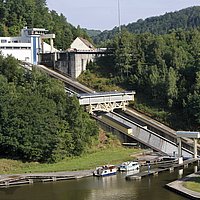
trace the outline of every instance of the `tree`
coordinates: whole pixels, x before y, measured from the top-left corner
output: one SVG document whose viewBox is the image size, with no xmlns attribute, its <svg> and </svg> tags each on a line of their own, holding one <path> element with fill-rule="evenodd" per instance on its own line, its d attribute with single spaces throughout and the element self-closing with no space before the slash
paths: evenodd
<svg viewBox="0 0 200 200">
<path fill-rule="evenodd" d="M 175 71 L 171 66 L 169 69 L 169 70 L 167 78 L 167 99 L 168 103 L 167 101 L 169 107 L 172 107 L 173 103 L 173 101 L 177 99 L 178 98 L 178 94 L 177 79 L 177 75 Z"/>
<path fill-rule="evenodd" d="M 128 77 L 129 73 L 129 71 L 131 68 L 132 54 L 131 49 L 131 45 L 130 47 L 132 37 L 131 36 L 127 31 L 123 31 L 119 36 L 120 37 L 116 38 L 117 45 L 116 45 L 117 47 L 115 51 L 115 63 L 116 63 L 115 67 L 118 75 L 122 77 L 124 76 Z"/>
</svg>

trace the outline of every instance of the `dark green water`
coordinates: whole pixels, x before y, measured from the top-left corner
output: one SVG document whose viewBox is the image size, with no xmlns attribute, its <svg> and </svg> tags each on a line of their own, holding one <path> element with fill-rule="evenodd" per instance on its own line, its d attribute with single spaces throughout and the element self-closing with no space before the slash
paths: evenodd
<svg viewBox="0 0 200 200">
<path fill-rule="evenodd" d="M 115 176 L 105 177 L 101 178 L 93 177 L 85 178 L 77 180 L 73 180 L 58 182 L 44 183 L 40 183 L 31 185 L 12 187 L 8 188 L 0 189 L 0 200 L 185 200 L 187 199 L 174 193 L 166 189 L 164 185 L 180 177 L 179 172 L 181 172 L 177 170 L 172 173 L 166 172 L 161 172 L 158 176 L 154 176 L 146 177 L 136 181 L 126 181 L 124 177 L 125 177 L 126 173 L 119 173 Z M 184 169 L 183 176 L 187 175 L 194 172 L 194 168 L 192 165 L 190 168 Z"/>
</svg>

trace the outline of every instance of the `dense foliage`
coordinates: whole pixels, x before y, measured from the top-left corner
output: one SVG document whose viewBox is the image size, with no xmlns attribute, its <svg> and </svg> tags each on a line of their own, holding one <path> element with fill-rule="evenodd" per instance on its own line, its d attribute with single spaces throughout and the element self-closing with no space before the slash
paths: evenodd
<svg viewBox="0 0 200 200">
<path fill-rule="evenodd" d="M 200 26 L 200 9 L 199 5 L 194 7 L 190 7 L 185 9 L 179 10 L 181 11 L 167 13 L 164 15 L 156 17 L 151 17 L 144 20 L 140 19 L 136 22 L 125 25 L 122 26 L 122 29 L 125 29 L 132 33 L 137 33 L 135 34 L 143 33 L 147 32 L 155 34 L 165 34 L 172 30 L 176 30 L 180 28 L 185 30 L 189 30 L 191 28 L 196 28 Z M 110 39 L 111 39 L 115 36 L 117 32 L 119 32 L 117 27 L 116 27 L 112 30 L 108 31 L 104 31 L 96 36 L 93 36 L 94 41 L 97 45 L 98 44 L 103 41 Z"/>
<path fill-rule="evenodd" d="M 100 34 L 102 32 L 100 30 L 96 30 L 90 29 L 91 30 L 86 29 L 82 29 L 85 31 L 86 31 L 86 32 L 90 37 L 94 37 Z"/>
<path fill-rule="evenodd" d="M 91 136 L 95 135 L 98 131 L 96 124 L 83 110 L 75 97 L 66 96 L 64 89 L 63 84 L 54 79 L 50 78 L 46 75 L 36 70 L 30 72 L 22 70 L 19 66 L 18 61 L 11 57 L 4 58 L 0 55 L 0 146 L 1 150 L 0 155 L 9 157 L 35 161 L 55 161 L 68 156 L 80 155 L 85 149 L 91 140 Z"/>
<path fill-rule="evenodd" d="M 115 83 L 129 90 L 135 90 L 137 95 L 135 96 L 141 96 L 146 100 L 142 103 L 146 103 L 154 107 L 158 107 L 170 112 L 171 112 L 169 125 L 170 124 L 175 128 L 190 130 L 198 130 L 200 123 L 200 61 L 199 57 L 200 53 L 200 31 L 195 29 L 188 31 L 178 30 L 169 34 L 161 35 L 156 35 L 149 33 L 135 35 L 125 31 L 118 37 L 111 41 L 109 45 L 113 50 L 113 55 L 107 56 L 100 59 L 105 59 L 104 64 L 101 63 L 101 71 L 99 66 L 94 69 L 99 71 L 97 73 L 102 73 L 104 78 L 107 77 L 109 82 L 107 85 Z M 109 56 L 110 63 L 107 62 Z"/>
<path fill-rule="evenodd" d="M 30 28 L 36 27 L 37 28 L 44 28 L 48 29 L 52 33 L 56 34 L 55 44 L 56 48 L 64 50 L 68 48 L 72 42 L 77 36 L 81 36 L 85 38 L 88 38 L 87 34 L 79 27 L 76 28 L 67 22 L 67 20 L 63 14 L 58 15 L 55 10 L 50 11 L 46 5 L 46 0 L 0 0 L 0 36 L 15 36 L 19 35 L 22 28 L 26 26 Z"/>
</svg>

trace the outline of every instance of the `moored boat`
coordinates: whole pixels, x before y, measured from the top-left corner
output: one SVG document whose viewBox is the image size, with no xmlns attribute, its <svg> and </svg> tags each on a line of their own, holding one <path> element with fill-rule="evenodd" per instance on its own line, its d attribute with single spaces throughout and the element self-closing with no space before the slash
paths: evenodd
<svg viewBox="0 0 200 200">
<path fill-rule="evenodd" d="M 97 167 L 95 171 L 93 173 L 94 176 L 104 176 L 115 175 L 117 171 L 117 167 L 114 165 L 104 165 L 106 166 Z"/>
<path fill-rule="evenodd" d="M 128 171 L 135 170 L 139 170 L 140 166 L 138 162 L 134 161 L 129 161 L 122 163 L 119 168 L 120 171 Z"/>
</svg>

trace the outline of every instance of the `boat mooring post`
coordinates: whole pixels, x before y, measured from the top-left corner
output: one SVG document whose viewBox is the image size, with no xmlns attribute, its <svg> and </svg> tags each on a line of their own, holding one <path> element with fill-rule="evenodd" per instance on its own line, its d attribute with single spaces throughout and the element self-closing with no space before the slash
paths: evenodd
<svg viewBox="0 0 200 200">
<path fill-rule="evenodd" d="M 182 155 L 182 146 L 181 137 L 179 137 L 177 138 L 178 148 L 178 157 L 179 159 Z"/>
<path fill-rule="evenodd" d="M 150 174 L 150 170 L 151 166 L 150 167 L 150 162 L 148 162 L 148 176 Z"/>
</svg>

